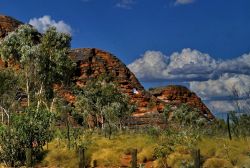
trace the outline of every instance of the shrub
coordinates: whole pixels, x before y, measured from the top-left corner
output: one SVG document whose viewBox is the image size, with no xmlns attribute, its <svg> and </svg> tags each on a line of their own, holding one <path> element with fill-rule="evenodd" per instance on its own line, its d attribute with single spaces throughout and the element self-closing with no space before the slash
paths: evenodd
<svg viewBox="0 0 250 168">
<path fill-rule="evenodd" d="M 175 153 L 171 153 L 168 157 L 167 160 L 168 166 L 172 167 L 173 168 L 181 168 L 179 167 L 185 168 L 193 166 L 194 163 L 193 162 L 192 156 L 189 154 L 182 154 L 177 152 L 173 152 Z"/>
<path fill-rule="evenodd" d="M 109 148 L 105 148 L 100 150 L 99 150 L 93 153 L 92 158 L 91 156 L 92 160 L 92 165 L 93 167 L 93 162 L 96 161 L 98 167 L 99 166 L 119 166 L 121 156 L 114 151 L 113 150 L 112 148 L 108 149 Z"/>
<path fill-rule="evenodd" d="M 79 163 L 77 155 L 77 153 L 75 150 L 71 150 L 67 149 L 67 145 L 66 145 L 65 141 L 62 141 L 60 145 L 61 146 L 58 146 L 58 142 L 55 141 L 57 140 L 55 140 L 50 143 L 49 144 L 49 149 L 47 152 L 47 154 L 42 162 L 42 166 L 45 167 L 60 167 L 75 168 Z"/>
<path fill-rule="evenodd" d="M 154 159 L 154 154 L 153 156 L 154 150 L 155 147 L 150 145 L 151 146 L 144 147 L 141 152 L 138 153 L 138 161 L 141 162 L 145 163 L 147 161 L 153 161 Z"/>
<path fill-rule="evenodd" d="M 219 158 L 211 158 L 207 159 L 203 165 L 203 168 L 233 168 L 233 166 L 228 160 Z"/>
<path fill-rule="evenodd" d="M 31 107 L 26 109 L 23 113 L 19 114 L 13 114 L 11 121 L 11 125 L 4 128 L 0 133 L 1 150 L 0 153 L 0 161 L 4 162 L 9 166 L 20 166 L 24 164 L 25 160 L 25 152 L 26 148 L 32 149 L 32 152 L 35 159 L 39 159 L 42 153 L 43 147 L 46 142 L 50 141 L 52 134 L 50 127 L 53 115 L 45 109 L 39 109 L 39 111 Z"/>
</svg>

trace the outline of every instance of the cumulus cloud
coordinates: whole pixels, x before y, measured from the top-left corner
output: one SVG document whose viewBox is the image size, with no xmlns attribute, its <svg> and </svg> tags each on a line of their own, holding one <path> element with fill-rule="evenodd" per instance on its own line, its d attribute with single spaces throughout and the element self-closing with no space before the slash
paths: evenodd
<svg viewBox="0 0 250 168">
<path fill-rule="evenodd" d="M 208 101 L 206 104 L 210 110 L 216 113 L 217 112 L 221 112 L 223 113 L 231 111 L 244 112 L 248 112 L 249 114 L 250 106 L 249 108 L 250 99 L 248 98 L 244 99 L 238 100 L 216 100 Z"/>
<path fill-rule="evenodd" d="M 120 1 L 116 3 L 116 7 L 117 7 L 125 9 L 131 9 L 133 4 L 135 4 L 135 0 L 118 0 Z"/>
<path fill-rule="evenodd" d="M 239 74 L 234 74 L 226 73 L 219 77 L 218 79 L 205 81 L 194 81 L 190 82 L 190 89 L 194 91 L 204 99 L 238 99 L 243 98 L 243 99 L 247 97 L 250 90 L 250 77 L 249 75 Z M 237 91 L 237 98 L 236 96 L 234 92 Z"/>
<path fill-rule="evenodd" d="M 29 24 L 35 27 L 39 32 L 44 33 L 48 28 L 52 26 L 56 27 L 57 31 L 65 33 L 72 34 L 72 30 L 71 26 L 67 24 L 63 21 L 61 20 L 57 22 L 50 17 L 51 16 L 46 15 L 45 16 L 38 18 L 36 18 L 30 19 Z"/>
<path fill-rule="evenodd" d="M 163 74 L 167 67 L 169 61 L 167 57 L 162 53 L 158 51 L 146 51 L 144 55 L 140 58 L 134 61 L 132 64 L 128 65 L 128 68 L 134 72 L 139 79 L 149 81 L 163 78 Z"/>
<path fill-rule="evenodd" d="M 211 111 L 218 112 L 223 112 L 221 113 L 225 112 L 234 111 L 235 109 L 234 103 L 233 101 L 217 100 L 215 101 L 210 101 L 207 103 L 206 104 Z"/>
<path fill-rule="evenodd" d="M 245 54 L 241 56 L 234 59 L 229 60 L 225 60 L 221 62 L 218 68 L 218 70 L 222 73 L 233 73 L 242 74 L 246 74 L 250 75 L 250 52 L 249 54 Z"/>
<path fill-rule="evenodd" d="M 195 0 L 176 0 L 175 3 L 175 5 L 185 5 L 190 4 L 195 2 Z"/>
<path fill-rule="evenodd" d="M 217 62 L 211 57 L 208 54 L 202 53 L 197 50 L 192 50 L 188 48 L 187 49 L 183 49 L 181 53 L 176 52 L 169 56 L 167 56 L 162 53 L 158 51 L 148 51 L 140 58 L 136 60 L 132 63 L 128 65 L 129 69 L 136 74 L 139 79 L 143 81 L 151 81 L 156 79 L 159 80 L 177 80 L 182 81 L 199 80 L 203 79 L 204 80 L 211 78 L 214 74 L 213 75 L 214 70 L 217 66 Z"/>
<path fill-rule="evenodd" d="M 180 52 L 175 52 L 168 56 L 159 51 L 147 51 L 138 59 L 128 65 L 129 69 L 142 81 L 151 81 L 156 79 L 164 81 L 166 80 L 189 81 L 205 81 L 211 79 L 217 79 L 224 74 L 239 74 L 250 75 L 250 54 L 245 54 L 241 56 L 234 59 L 226 60 L 217 60 L 210 56 L 209 54 L 203 53 L 197 50 L 193 50 L 189 48 L 185 48 Z M 151 63 L 155 63 L 154 65 Z"/>
<path fill-rule="evenodd" d="M 188 82 L 191 90 L 195 92 L 204 100 L 206 100 L 208 106 L 217 111 L 230 111 L 234 109 L 236 101 L 240 103 L 242 107 L 250 107 L 250 54 L 245 54 L 234 59 L 222 60 L 216 60 L 208 54 L 187 48 L 179 52 L 175 52 L 168 56 L 159 51 L 147 51 L 138 59 L 127 66 L 142 82 L 156 82 L 163 81 L 161 82 L 181 83 Z M 237 92 L 237 96 L 235 96 L 235 91 Z"/>
</svg>

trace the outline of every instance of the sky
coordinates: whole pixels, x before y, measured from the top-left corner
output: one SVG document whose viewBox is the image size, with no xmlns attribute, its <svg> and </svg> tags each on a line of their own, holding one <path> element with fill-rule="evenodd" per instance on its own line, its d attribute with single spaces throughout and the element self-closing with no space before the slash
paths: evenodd
<svg viewBox="0 0 250 168">
<path fill-rule="evenodd" d="M 171 84 L 180 84 L 189 87 L 192 91 L 196 92 L 213 112 L 226 112 L 234 109 L 236 102 L 241 104 L 241 106 L 249 106 L 250 74 L 250 11 L 250 0 L 73 0 L 69 1 L 65 0 L 0 0 L 0 13 L 6 15 L 11 16 L 25 23 L 33 24 L 40 32 L 44 32 L 51 25 L 57 27 L 58 31 L 69 33 L 72 35 L 72 48 L 80 48 L 93 47 L 102 49 L 112 53 L 128 66 L 146 88 Z M 237 90 L 237 96 L 233 95 Z"/>
</svg>

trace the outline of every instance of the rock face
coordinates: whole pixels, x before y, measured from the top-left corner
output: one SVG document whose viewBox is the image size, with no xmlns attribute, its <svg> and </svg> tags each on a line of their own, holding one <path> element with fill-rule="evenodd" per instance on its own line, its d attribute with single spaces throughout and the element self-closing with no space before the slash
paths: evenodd
<svg viewBox="0 0 250 168">
<path fill-rule="evenodd" d="M 116 83 L 122 93 L 124 93 L 130 96 L 132 101 L 136 104 L 137 108 L 136 112 L 133 115 L 133 119 L 131 120 L 131 124 L 140 125 L 144 125 L 148 123 L 158 123 L 156 124 L 162 123 L 159 111 L 163 111 L 164 103 L 146 91 L 140 83 L 135 76 L 118 58 L 111 54 L 107 52 L 98 49 L 92 48 L 86 48 L 84 49 L 73 49 L 69 54 L 72 59 L 76 61 L 77 65 L 76 80 L 76 84 L 81 87 L 85 85 L 88 80 L 95 79 L 101 75 L 111 77 L 112 81 Z"/>
<path fill-rule="evenodd" d="M 8 16 L 6 16 L 0 15 L 0 38 L 4 38 L 8 33 L 9 32 L 11 32 L 15 30 L 18 26 L 22 24 L 22 22 L 15 20 L 15 19 Z"/>
<path fill-rule="evenodd" d="M 98 49 L 92 48 L 86 48 L 84 49 L 72 49 L 69 55 L 77 64 L 77 69 L 75 73 L 75 82 L 79 87 L 83 87 L 89 79 L 90 80 L 96 78 L 101 75 L 108 76 L 117 84 L 122 93 L 124 93 L 130 96 L 132 102 L 133 102 L 137 105 L 137 109 L 132 118 L 128 122 L 131 126 L 156 125 L 161 125 L 164 123 L 162 113 L 161 113 L 164 107 L 167 103 L 187 103 L 202 110 L 203 115 L 209 118 L 213 117 L 209 110 L 194 93 L 190 92 L 188 89 L 180 87 L 168 87 L 160 91 L 159 89 L 151 90 L 151 93 L 145 90 L 133 73 L 115 56 L 107 52 Z M 0 40 L 6 36 L 10 32 L 15 30 L 22 23 L 10 17 L 0 15 Z M 62 95 L 70 102 L 74 103 L 75 97 L 70 90 L 59 89 Z M 0 67 L 4 67 L 7 65 L 0 60 Z"/>
<path fill-rule="evenodd" d="M 14 18 L 8 16 L 0 15 L 0 40 L 6 36 L 9 34 L 7 33 L 14 31 L 18 26 L 22 24 L 23 23 L 19 21 L 14 19 Z M 0 58 L 0 68 L 6 66 L 6 65 Z"/>
<path fill-rule="evenodd" d="M 187 88 L 183 86 L 173 85 L 169 85 L 169 86 L 151 89 L 149 90 L 152 95 L 165 102 L 174 105 L 179 105 L 183 103 L 185 103 L 191 106 L 192 107 L 199 109 L 202 113 L 202 115 L 208 119 L 213 119 L 214 117 L 210 111 L 197 95 L 193 92 L 192 92 Z"/>
</svg>

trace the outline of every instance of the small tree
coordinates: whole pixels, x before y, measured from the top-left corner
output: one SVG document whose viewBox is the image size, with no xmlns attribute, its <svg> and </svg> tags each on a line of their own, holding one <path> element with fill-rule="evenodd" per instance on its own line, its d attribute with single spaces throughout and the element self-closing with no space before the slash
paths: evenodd
<svg viewBox="0 0 250 168">
<path fill-rule="evenodd" d="M 30 90 L 32 77 L 33 77 L 35 73 L 34 72 L 36 68 L 35 65 L 35 61 L 37 52 L 37 48 L 36 44 L 38 41 L 40 35 L 38 33 L 35 29 L 28 25 L 21 25 L 17 30 L 8 34 L 3 40 L 0 44 L 0 52 L 1 58 L 5 61 L 9 61 L 9 62 L 13 61 L 16 63 L 20 63 L 21 67 L 24 71 L 26 83 L 26 91 L 28 107 L 30 104 Z"/>
<path fill-rule="evenodd" d="M 0 140 L 1 144 L 0 159 L 8 165 L 11 166 L 19 166 L 24 164 L 25 160 L 25 151 L 27 148 L 32 150 L 33 155 L 37 158 L 43 149 L 42 147 L 46 144 L 44 143 L 48 141 L 52 138 L 52 133 L 50 127 L 53 117 L 52 113 L 49 112 L 45 109 L 40 108 L 37 113 L 36 108 L 28 107 L 23 113 L 17 114 L 13 114 L 11 125 L 8 127 L 2 127 L 4 128 L 0 133 Z"/>
<path fill-rule="evenodd" d="M 18 102 L 20 102 L 21 97 L 22 99 L 22 95 L 18 86 L 19 86 L 21 82 L 20 83 L 20 78 L 15 72 L 8 68 L 0 71 L 0 112 L 2 113 L 1 120 L 2 123 L 9 123 L 11 112 L 15 112 L 17 109 Z M 7 121 L 5 120 L 7 117 Z"/>
<path fill-rule="evenodd" d="M 181 104 L 180 106 L 176 108 L 173 112 L 173 117 L 172 119 L 178 123 L 183 127 L 187 127 L 188 126 L 193 127 L 197 127 L 205 125 L 208 123 L 208 120 L 203 117 L 198 109 L 190 107 L 189 105 L 185 104 Z"/>
<path fill-rule="evenodd" d="M 75 108 L 78 113 L 82 113 L 86 120 L 88 120 L 88 116 L 90 115 L 95 117 L 96 121 L 101 123 L 101 127 L 103 130 L 105 125 L 107 126 L 109 131 L 110 137 L 112 133 L 112 128 L 116 127 L 121 129 L 127 119 L 135 109 L 131 104 L 127 96 L 123 94 L 121 94 L 117 87 L 113 83 L 105 81 L 105 79 L 98 79 L 98 80 L 87 83 L 86 87 L 78 93 L 76 104 L 75 103 L 76 108 Z"/>
<path fill-rule="evenodd" d="M 72 61 L 68 56 L 70 45 L 71 38 L 69 34 L 61 33 L 57 32 L 55 28 L 51 27 L 42 35 L 38 33 L 36 29 L 28 25 L 21 25 L 16 31 L 12 32 L 1 41 L 0 46 L 0 54 L 2 59 L 9 62 L 13 61 L 20 65 L 21 70 L 24 74 L 26 82 L 26 86 L 25 90 L 27 97 L 27 103 L 30 107 L 30 102 L 32 98 L 37 100 L 37 109 L 38 109 L 43 99 L 48 100 L 53 98 L 53 89 L 52 85 L 55 84 L 64 85 L 68 84 L 73 71 L 72 71 L 75 65 Z"/>
</svg>

